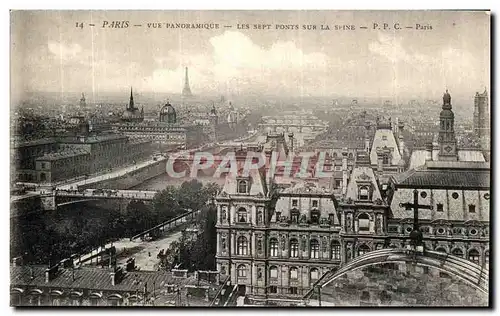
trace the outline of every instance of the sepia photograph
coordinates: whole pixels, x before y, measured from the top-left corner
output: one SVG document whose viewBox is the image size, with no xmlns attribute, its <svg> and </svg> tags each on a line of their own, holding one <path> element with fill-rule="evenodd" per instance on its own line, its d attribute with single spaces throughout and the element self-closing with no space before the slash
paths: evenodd
<svg viewBox="0 0 500 316">
<path fill-rule="evenodd" d="M 129 307 L 223 308 L 259 307 L 491 307 L 490 262 L 491 126 L 491 11 L 480 10 L 10 10 L 10 20 L 10 149 L 10 205 L 9 294 L 11 307 Z"/>
</svg>

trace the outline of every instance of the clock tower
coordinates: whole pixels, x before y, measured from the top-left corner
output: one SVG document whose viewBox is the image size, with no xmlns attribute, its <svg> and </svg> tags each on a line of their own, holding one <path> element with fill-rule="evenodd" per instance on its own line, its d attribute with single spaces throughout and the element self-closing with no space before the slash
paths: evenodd
<svg viewBox="0 0 500 316">
<path fill-rule="evenodd" d="M 438 143 L 439 141 L 439 155 L 438 160 L 445 161 L 458 161 L 457 147 L 457 143 L 454 130 L 454 114 L 452 110 L 451 97 L 447 89 L 443 96 L 443 101 L 442 110 L 440 114 L 440 125 Z"/>
</svg>

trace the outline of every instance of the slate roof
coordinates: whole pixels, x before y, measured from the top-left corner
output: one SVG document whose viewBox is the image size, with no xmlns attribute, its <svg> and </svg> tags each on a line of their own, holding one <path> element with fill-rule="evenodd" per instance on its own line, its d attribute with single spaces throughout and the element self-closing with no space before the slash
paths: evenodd
<svg viewBox="0 0 500 316">
<path fill-rule="evenodd" d="M 444 188 L 479 189 L 490 189 L 490 173 L 489 164 L 468 162 L 467 163 L 453 162 L 446 162 L 432 163 L 416 168 L 393 177 L 396 187 L 419 188 Z"/>
<path fill-rule="evenodd" d="M 103 291 L 109 290 L 112 291 L 143 291 L 147 282 L 147 292 L 153 291 L 153 283 L 157 289 L 168 284 L 176 284 L 181 286 L 198 284 L 198 282 L 194 277 L 182 278 L 174 277 L 171 272 L 161 271 L 134 271 L 124 273 L 122 279 L 113 286 L 111 283 L 111 269 L 107 268 L 85 267 L 78 268 L 74 270 L 75 279 L 73 280 L 72 269 L 64 269 L 60 268 L 58 275 L 46 284 L 45 279 L 45 272 L 46 266 L 16 266 L 10 267 L 11 285 L 16 286 L 49 287 L 60 288 L 85 289 Z M 199 280 L 199 285 L 214 285 L 203 280 Z M 33 272 L 33 279 L 31 279 L 31 268 Z"/>
</svg>

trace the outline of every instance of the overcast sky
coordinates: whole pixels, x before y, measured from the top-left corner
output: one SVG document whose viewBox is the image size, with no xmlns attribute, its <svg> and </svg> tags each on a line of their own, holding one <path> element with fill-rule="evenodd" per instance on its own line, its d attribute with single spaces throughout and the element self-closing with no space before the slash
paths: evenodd
<svg viewBox="0 0 500 316">
<path fill-rule="evenodd" d="M 22 97 L 24 92 L 85 92 L 89 95 L 94 93 L 127 91 L 131 85 L 135 91 L 181 93 L 185 66 L 189 67 L 191 88 L 194 94 L 256 93 L 283 95 L 329 95 L 428 98 L 439 98 L 446 87 L 456 95 L 468 96 L 489 86 L 490 44 L 490 16 L 483 12 L 422 11 L 414 12 L 323 11 L 218 11 L 113 11 L 45 11 L 24 12 L 16 11 L 11 14 L 11 86 L 13 98 Z M 275 24 L 304 24 L 355 25 L 355 31 L 274 30 Z M 147 29 L 147 22 L 219 23 L 220 28 L 215 30 L 169 29 Z M 272 24 L 272 30 L 237 30 L 237 24 Z M 103 21 L 130 21 L 127 29 L 102 28 Z M 398 22 L 403 30 L 373 30 L 373 23 L 381 24 L 385 22 L 392 28 Z M 417 23 L 432 26 L 432 30 L 404 29 Z M 84 22 L 84 29 L 75 27 L 77 22 Z M 97 24 L 92 29 L 87 23 Z M 132 27 L 140 23 L 143 27 Z M 365 25 L 369 29 L 358 29 Z"/>
</svg>

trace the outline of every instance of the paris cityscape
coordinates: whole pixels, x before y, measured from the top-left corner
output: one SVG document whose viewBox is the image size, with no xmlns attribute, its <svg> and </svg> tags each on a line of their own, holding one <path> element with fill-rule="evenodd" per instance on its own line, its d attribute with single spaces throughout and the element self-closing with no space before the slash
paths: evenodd
<svg viewBox="0 0 500 316">
<path fill-rule="evenodd" d="M 10 192 L 10 306 L 215 307 L 386 307 L 489 306 L 491 112 L 490 107 L 490 15 L 483 11 L 388 11 L 263 11 L 259 12 L 183 11 L 11 11 Z M 168 30 L 155 25 L 151 21 L 168 21 Z M 290 30 L 277 25 L 298 25 Z M 415 29 L 414 24 L 430 26 Z"/>
</svg>

